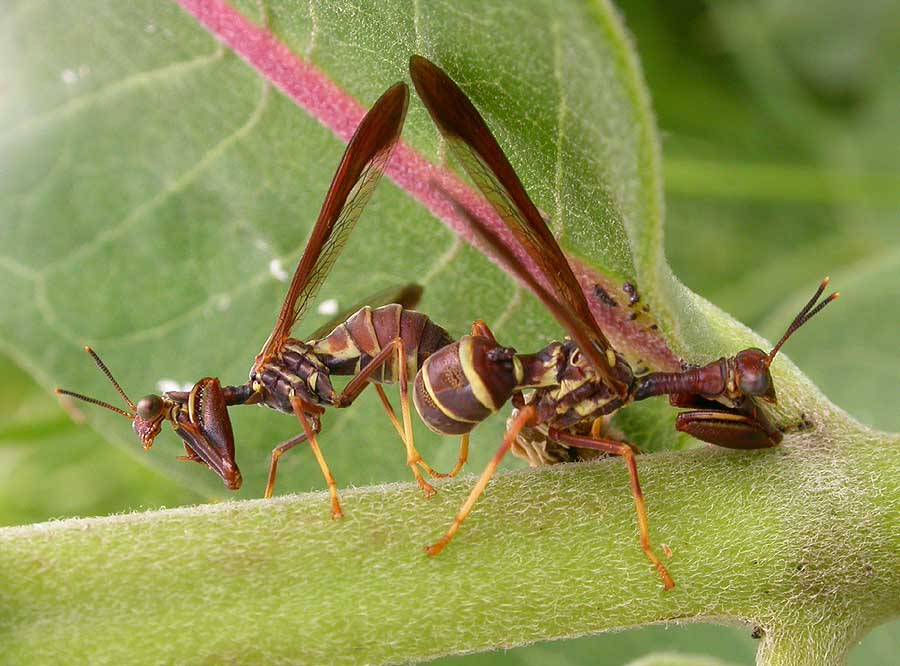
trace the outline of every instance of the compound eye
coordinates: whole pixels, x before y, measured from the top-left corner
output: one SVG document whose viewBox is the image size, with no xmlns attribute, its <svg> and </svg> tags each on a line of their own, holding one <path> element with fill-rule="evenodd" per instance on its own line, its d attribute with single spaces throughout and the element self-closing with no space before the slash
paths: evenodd
<svg viewBox="0 0 900 666">
<path fill-rule="evenodd" d="M 768 369 L 763 369 L 761 372 L 755 369 L 748 371 L 746 370 L 740 374 L 740 387 L 743 394 L 750 396 L 764 396 L 768 394 L 771 386 L 771 378 Z"/>
<path fill-rule="evenodd" d="M 162 412 L 164 405 L 162 398 L 154 394 L 150 394 L 142 398 L 137 402 L 136 409 L 138 416 L 145 421 L 149 421 L 158 417 Z"/>
<path fill-rule="evenodd" d="M 735 356 L 737 375 L 741 392 L 748 396 L 764 396 L 768 394 L 771 386 L 771 378 L 768 367 L 768 358 L 765 352 L 756 348 L 750 348 L 741 351 Z"/>
</svg>

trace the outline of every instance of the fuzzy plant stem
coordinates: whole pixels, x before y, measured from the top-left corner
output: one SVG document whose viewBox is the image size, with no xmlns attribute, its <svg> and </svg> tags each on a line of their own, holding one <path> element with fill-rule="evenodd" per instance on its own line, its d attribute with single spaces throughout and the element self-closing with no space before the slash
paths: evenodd
<svg viewBox="0 0 900 666">
<path fill-rule="evenodd" d="M 711 449 L 639 458 L 655 549 L 672 551 L 666 562 L 677 587 L 667 594 L 640 550 L 626 470 L 620 459 L 499 475 L 453 543 L 438 558 L 428 559 L 422 548 L 441 534 L 472 483 L 471 477 L 440 484 L 438 497 L 426 501 L 412 483 L 342 491 L 346 518 L 331 522 L 327 495 L 319 493 L 82 520 L 70 520 L 0 530 L 0 641 L 4 663 L 355 664 L 394 663 L 612 630 L 668 620 L 743 623 L 762 632 L 759 663 L 772 666 L 841 664 L 848 649 L 865 631 L 900 612 L 900 441 L 873 433 L 860 433 L 837 443 L 810 434 L 789 438 L 781 448 L 751 453 Z"/>
</svg>

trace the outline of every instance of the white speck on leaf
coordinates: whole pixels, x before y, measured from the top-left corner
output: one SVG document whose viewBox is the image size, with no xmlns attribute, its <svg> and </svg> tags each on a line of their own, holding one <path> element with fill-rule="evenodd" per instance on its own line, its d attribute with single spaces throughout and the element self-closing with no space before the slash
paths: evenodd
<svg viewBox="0 0 900 666">
<path fill-rule="evenodd" d="M 276 258 L 271 260 L 269 263 L 269 271 L 274 278 L 285 283 L 289 276 L 283 267 L 280 260 Z"/>
<path fill-rule="evenodd" d="M 190 391 L 193 387 L 193 383 L 189 382 L 179 382 L 175 379 L 164 378 L 159 380 L 156 384 L 157 389 L 162 393 L 170 391 Z"/>
<path fill-rule="evenodd" d="M 63 83 L 67 85 L 73 85 L 85 78 L 90 74 L 90 65 L 82 64 L 75 68 L 66 68 L 60 73 L 60 77 Z"/>
<path fill-rule="evenodd" d="M 333 315 L 337 313 L 338 309 L 338 301 L 335 299 L 326 299 L 319 304 L 317 310 L 319 314 L 326 315 Z"/>
</svg>

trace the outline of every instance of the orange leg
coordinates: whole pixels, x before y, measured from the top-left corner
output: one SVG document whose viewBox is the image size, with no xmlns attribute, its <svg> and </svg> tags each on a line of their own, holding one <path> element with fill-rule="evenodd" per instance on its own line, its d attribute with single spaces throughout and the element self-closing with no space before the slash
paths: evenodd
<svg viewBox="0 0 900 666">
<path fill-rule="evenodd" d="M 469 433 L 462 435 L 460 441 L 458 459 L 456 465 L 447 476 L 455 477 L 466 463 L 468 458 L 469 444 Z"/>
<path fill-rule="evenodd" d="M 631 487 L 637 515 L 641 548 L 660 574 L 665 589 L 670 591 L 674 586 L 674 582 L 665 567 L 651 548 L 647 515 L 642 492 L 639 481 L 634 452 L 630 446 L 625 443 L 576 435 L 551 429 L 549 433 L 550 437 L 562 443 L 580 447 L 596 449 L 625 458 L 631 480 Z"/>
<path fill-rule="evenodd" d="M 452 478 L 456 476 L 468 460 L 469 442 L 469 432 L 461 436 L 459 447 L 458 459 L 453 469 L 448 474 L 440 473 L 429 469 L 430 473 L 437 478 Z"/>
<path fill-rule="evenodd" d="M 390 359 L 392 353 L 396 353 L 396 359 L 399 376 L 398 380 L 401 402 L 402 430 L 386 397 L 379 393 L 391 419 L 400 434 L 407 451 L 407 464 L 410 468 L 416 481 L 428 498 L 437 492 L 424 478 L 418 468 L 420 461 L 424 463 L 414 444 L 408 394 L 408 371 L 405 350 L 402 339 L 398 337 L 394 339 L 372 358 L 370 362 L 355 375 L 338 397 L 336 405 L 340 407 L 347 407 L 358 397 L 368 384 L 372 383 L 369 378 Z M 426 471 L 431 468 L 425 464 Z"/>
<path fill-rule="evenodd" d="M 447 532 L 434 544 L 426 547 L 426 551 L 429 556 L 436 556 L 450 542 L 471 511 L 475 503 L 484 491 L 498 466 L 509 450 L 522 428 L 533 423 L 535 419 L 536 411 L 534 407 L 527 407 L 520 411 L 508 429 L 500 446 L 495 455 L 485 468 L 466 500 L 460 508 Z"/>
<path fill-rule="evenodd" d="M 273 494 L 279 458 L 287 451 L 301 443 L 307 440 L 307 435 L 303 433 L 288 440 L 274 448 L 271 454 L 270 467 L 266 486 L 264 494 L 264 498 L 271 498 Z"/>
<path fill-rule="evenodd" d="M 315 431 L 304 413 L 304 401 L 292 397 L 291 402 L 294 413 L 299 420 L 304 431 L 305 436 L 318 463 L 328 486 L 331 497 L 331 511 L 332 519 L 342 518 L 343 514 L 337 492 L 336 483 L 325 460 L 317 441 L 316 435 Z"/>
<path fill-rule="evenodd" d="M 383 386 L 379 384 L 375 384 L 375 388 L 384 407 L 395 429 L 398 433 L 402 441 L 406 441 L 403 427 L 398 420 L 391 404 L 384 390 Z M 449 475 L 435 471 L 418 453 L 414 448 L 415 455 L 419 455 L 417 463 L 424 471 L 434 478 L 444 478 Z"/>
<path fill-rule="evenodd" d="M 389 419 L 400 437 L 402 441 L 405 437 L 403 426 L 397 418 L 392 406 L 384 390 L 383 386 L 379 384 L 374 384 L 375 388 Z"/>
</svg>

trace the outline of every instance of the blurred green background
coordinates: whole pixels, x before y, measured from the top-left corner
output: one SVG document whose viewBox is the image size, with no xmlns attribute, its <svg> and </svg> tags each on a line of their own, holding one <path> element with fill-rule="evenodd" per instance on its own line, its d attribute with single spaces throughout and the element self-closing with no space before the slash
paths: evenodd
<svg viewBox="0 0 900 666">
<path fill-rule="evenodd" d="M 796 304 L 786 297 L 811 292 L 820 276 L 830 274 L 843 299 L 792 343 L 787 352 L 833 401 L 871 426 L 895 430 L 900 428 L 897 394 L 898 328 L 900 321 L 900 123 L 900 13 L 896 2 L 874 0 L 850 5 L 839 2 L 619 2 L 643 63 L 663 142 L 667 213 L 667 253 L 675 273 L 691 288 L 770 338 L 778 337 Z M 0 525 L 16 525 L 75 515 L 94 515 L 199 502 L 210 499 L 145 465 L 146 455 L 134 448 L 127 451 L 101 441 L 93 430 L 73 422 L 56 400 L 7 358 L 0 367 Z M 443 665 L 624 663 L 657 649 L 711 655 L 739 664 L 752 664 L 756 645 L 747 629 L 700 626 L 671 626 L 529 647 L 501 653 L 443 659 Z M 874 631 L 851 656 L 852 665 L 900 663 L 900 623 Z M 171 453 L 172 438 L 166 435 L 156 447 Z"/>
</svg>

